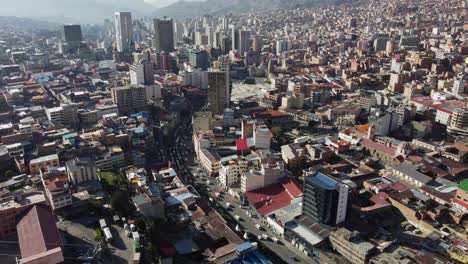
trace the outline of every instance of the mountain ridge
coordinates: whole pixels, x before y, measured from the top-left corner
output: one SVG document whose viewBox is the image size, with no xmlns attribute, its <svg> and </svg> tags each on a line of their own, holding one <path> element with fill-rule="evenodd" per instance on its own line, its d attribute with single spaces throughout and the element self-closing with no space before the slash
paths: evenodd
<svg viewBox="0 0 468 264">
<path fill-rule="evenodd" d="M 267 12 L 279 9 L 288 9 L 304 7 L 310 7 L 324 5 L 334 5 L 351 2 L 351 0 L 295 0 L 291 1 L 277 0 L 254 0 L 256 1 L 248 0 L 208 0 L 204 1 L 180 1 L 159 9 L 152 13 L 156 16 L 164 16 L 176 18 L 182 18 L 206 15 L 221 15 L 230 13 L 235 14 L 263 11 Z"/>
</svg>

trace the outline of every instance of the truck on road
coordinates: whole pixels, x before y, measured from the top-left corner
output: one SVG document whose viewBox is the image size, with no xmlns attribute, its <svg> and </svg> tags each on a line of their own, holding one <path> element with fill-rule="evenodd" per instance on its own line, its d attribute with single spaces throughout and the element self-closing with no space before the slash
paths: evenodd
<svg viewBox="0 0 468 264">
<path fill-rule="evenodd" d="M 105 229 L 103 228 L 107 227 L 107 224 L 105 219 L 100 219 L 99 222 L 101 229 Z"/>
<path fill-rule="evenodd" d="M 113 237 L 112 236 L 110 229 L 108 227 L 104 227 L 106 228 L 103 228 L 104 235 L 106 242 L 109 242 L 107 243 L 111 242 Z"/>
</svg>

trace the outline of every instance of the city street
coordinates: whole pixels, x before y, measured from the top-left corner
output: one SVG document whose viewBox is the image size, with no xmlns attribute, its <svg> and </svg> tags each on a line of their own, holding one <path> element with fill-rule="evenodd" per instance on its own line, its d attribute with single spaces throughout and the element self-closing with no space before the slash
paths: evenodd
<svg viewBox="0 0 468 264">
<path fill-rule="evenodd" d="M 192 184 L 202 196 L 209 196 L 214 197 L 215 190 L 214 179 L 208 179 L 200 174 L 196 165 L 193 149 L 191 121 L 191 117 L 185 117 L 177 124 L 173 134 L 172 141 L 165 144 L 168 155 L 182 181 L 187 184 Z M 244 209 L 240 209 L 238 203 L 226 195 L 226 200 L 219 202 L 223 207 L 215 208 L 221 213 L 228 213 L 232 219 L 225 219 L 233 222 L 233 230 L 235 226 L 234 215 L 240 216 L 241 220 L 239 224 L 242 230 L 242 236 L 247 230 L 250 241 L 257 241 L 281 258 L 286 263 L 318 263 L 311 258 L 306 256 L 301 252 L 272 232 L 270 229 L 263 227 L 260 231 L 254 226 L 258 223 L 253 218 L 249 217 Z M 233 209 L 228 211 L 223 208 L 226 202 L 236 205 Z M 264 234 L 268 235 L 269 240 L 258 240 L 258 236 Z M 273 237 L 280 239 L 278 243 L 270 239 Z M 325 263 L 337 263 L 331 260 Z M 211 193 L 206 193 L 207 188 Z M 211 203 L 214 208 L 215 204 Z M 210 181 L 209 185 L 206 183 Z"/>
</svg>

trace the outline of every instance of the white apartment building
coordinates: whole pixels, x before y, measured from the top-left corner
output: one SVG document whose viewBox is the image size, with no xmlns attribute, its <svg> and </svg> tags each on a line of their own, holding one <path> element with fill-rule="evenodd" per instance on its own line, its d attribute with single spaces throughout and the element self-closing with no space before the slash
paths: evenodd
<svg viewBox="0 0 468 264">
<path fill-rule="evenodd" d="M 257 149 L 270 149 L 270 146 L 272 135 L 269 129 L 266 125 L 262 124 L 255 124 L 255 125 L 253 129 L 253 137 L 256 150 Z"/>
<path fill-rule="evenodd" d="M 237 183 L 240 183 L 241 177 L 243 173 L 247 172 L 248 165 L 248 161 L 244 158 L 238 158 L 237 156 L 233 156 L 232 159 L 225 160 L 220 162 L 219 176 L 218 178 L 221 185 L 225 188 L 230 187 Z"/>
</svg>

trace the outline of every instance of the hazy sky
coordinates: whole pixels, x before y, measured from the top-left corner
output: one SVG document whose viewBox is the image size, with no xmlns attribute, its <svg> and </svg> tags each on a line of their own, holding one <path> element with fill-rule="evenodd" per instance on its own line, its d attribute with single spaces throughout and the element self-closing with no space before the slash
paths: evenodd
<svg viewBox="0 0 468 264">
<path fill-rule="evenodd" d="M 178 1 L 181 1 L 179 0 L 143 0 L 146 2 L 151 4 L 156 7 L 163 7 Z M 188 2 L 191 1 L 204 1 L 202 0 L 183 0 Z"/>
<path fill-rule="evenodd" d="M 145 0 L 145 2 L 146 2 L 153 5 L 153 6 L 158 7 L 163 7 L 168 5 L 177 1 L 178 0 Z"/>
<path fill-rule="evenodd" d="M 166 6 L 178 0 L 0 0 L 0 16 L 38 17 L 42 17 L 59 23 L 62 18 L 67 21 L 73 21 L 79 23 L 96 23 L 101 22 L 106 18 L 112 17 L 112 14 L 116 11 L 130 11 L 135 12 L 135 15 L 142 14 L 149 14 L 155 11 L 159 7 Z"/>
</svg>

